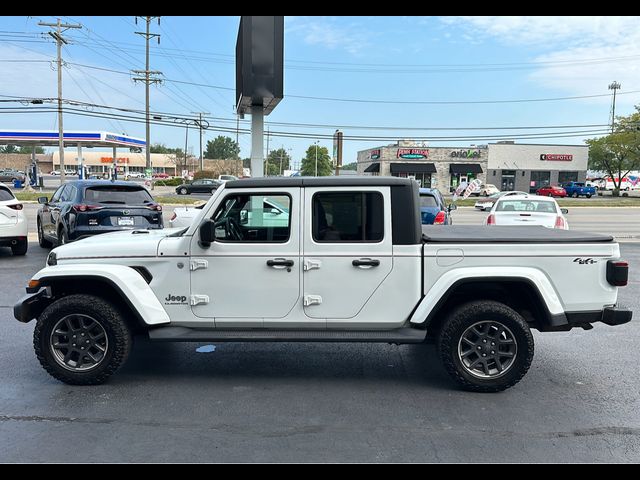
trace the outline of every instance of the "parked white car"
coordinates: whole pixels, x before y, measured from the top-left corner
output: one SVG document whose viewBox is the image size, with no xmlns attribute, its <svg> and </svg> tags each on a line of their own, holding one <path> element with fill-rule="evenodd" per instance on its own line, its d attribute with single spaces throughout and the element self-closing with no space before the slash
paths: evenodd
<svg viewBox="0 0 640 480">
<path fill-rule="evenodd" d="M 521 195 L 527 195 L 527 193 L 522 191 L 503 191 L 501 192 L 493 193 L 487 198 L 482 200 L 478 200 L 474 205 L 476 209 L 483 211 L 490 210 L 498 199 L 504 196 Z"/>
<path fill-rule="evenodd" d="M 27 237 L 28 231 L 28 226 L 22 203 L 17 200 L 9 188 L 0 184 L 0 247 L 10 247 L 14 255 L 25 255 L 28 247 L 28 241 Z"/>
<path fill-rule="evenodd" d="M 487 197 L 500 191 L 495 185 L 491 184 L 482 184 L 476 195 L 484 196 Z"/>
<path fill-rule="evenodd" d="M 239 178 L 233 175 L 219 175 L 218 180 L 223 182 L 237 180 Z"/>
<path fill-rule="evenodd" d="M 554 198 L 527 194 L 502 197 L 496 202 L 485 222 L 486 225 L 503 225 L 532 226 L 539 225 L 547 227 L 568 230 L 569 226 L 564 214 L 569 212 L 567 209 L 561 209 Z"/>
</svg>

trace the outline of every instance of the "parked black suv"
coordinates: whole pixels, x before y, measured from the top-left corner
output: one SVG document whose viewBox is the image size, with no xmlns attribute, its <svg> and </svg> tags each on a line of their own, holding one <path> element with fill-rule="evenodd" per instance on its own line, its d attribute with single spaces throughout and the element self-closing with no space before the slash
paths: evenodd
<svg viewBox="0 0 640 480">
<path fill-rule="evenodd" d="M 142 186 L 125 182 L 101 180 L 85 180 L 81 181 L 70 181 L 59 187 L 50 200 L 46 197 L 39 197 L 38 201 L 42 206 L 37 213 L 37 228 L 40 247 L 48 248 L 55 244 L 60 245 L 92 235 L 129 229 L 158 229 L 163 227 L 162 206 L 156 203 L 147 190 Z"/>
</svg>

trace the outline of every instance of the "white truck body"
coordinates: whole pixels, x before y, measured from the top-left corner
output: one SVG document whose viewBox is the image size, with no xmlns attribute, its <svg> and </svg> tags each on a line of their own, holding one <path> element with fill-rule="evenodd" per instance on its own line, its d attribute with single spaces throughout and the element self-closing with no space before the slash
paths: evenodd
<svg viewBox="0 0 640 480">
<path fill-rule="evenodd" d="M 360 178 L 323 180 L 299 178 L 229 182 L 219 188 L 186 229 L 123 232 L 100 235 L 54 249 L 45 268 L 34 275 L 28 291 L 39 300 L 24 300 L 16 305 L 15 316 L 23 322 L 37 316 L 61 294 L 81 293 L 104 280 L 128 306 L 131 315 L 155 340 L 316 341 L 386 341 L 394 343 L 416 343 L 424 340 L 432 328 L 435 332 L 452 308 L 471 300 L 499 299 L 523 317 L 531 327 L 541 330 L 567 330 L 576 326 L 587 328 L 596 320 L 616 325 L 631 320 L 630 312 L 616 313 L 617 287 L 610 283 L 609 262 L 619 260 L 619 246 L 611 238 L 535 227 L 508 227 L 420 226 L 417 190 L 409 180 Z M 327 234 L 320 240 L 317 198 L 342 198 L 356 193 L 364 199 L 375 198 L 381 214 L 370 222 L 375 241 L 331 240 Z M 242 199 L 248 209 L 253 197 L 261 206 L 265 195 L 287 196 L 289 227 L 254 226 L 259 210 L 241 213 L 232 224 L 220 225 L 221 212 L 232 208 L 230 199 Z M 322 214 L 330 223 L 353 217 L 353 212 L 336 209 Z M 251 236 L 261 235 L 262 230 L 283 234 L 281 241 L 252 241 Z M 216 219 L 215 238 L 203 241 L 212 218 Z M 228 236 L 236 227 L 242 231 L 243 241 Z"/>
</svg>

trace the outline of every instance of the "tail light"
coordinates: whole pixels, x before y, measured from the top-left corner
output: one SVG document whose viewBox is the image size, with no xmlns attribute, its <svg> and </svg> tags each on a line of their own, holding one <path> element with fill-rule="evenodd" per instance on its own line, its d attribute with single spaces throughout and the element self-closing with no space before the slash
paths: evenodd
<svg viewBox="0 0 640 480">
<path fill-rule="evenodd" d="M 14 204 L 10 205 L 6 205 L 10 208 L 16 210 L 21 210 L 23 209 L 23 205 L 21 204 Z"/>
<path fill-rule="evenodd" d="M 609 284 L 616 286 L 626 286 L 628 282 L 628 262 L 619 260 L 609 260 L 607 264 L 606 277 Z"/>
<path fill-rule="evenodd" d="M 177 216 L 176 212 L 174 212 L 170 220 L 172 221 L 176 219 L 177 217 Z"/>
<path fill-rule="evenodd" d="M 98 210 L 102 209 L 105 207 L 98 205 L 82 204 L 78 204 L 73 206 L 73 209 L 79 212 L 95 211 Z"/>
<path fill-rule="evenodd" d="M 557 216 L 554 228 L 560 229 L 564 229 L 565 227 L 565 221 L 563 217 L 561 216 Z"/>
<path fill-rule="evenodd" d="M 487 218 L 486 224 L 489 225 L 495 225 L 496 223 L 495 215 L 494 214 L 490 214 Z"/>
<path fill-rule="evenodd" d="M 444 211 L 440 211 L 435 217 L 433 225 L 443 225 L 445 221 L 445 218 L 446 216 Z"/>
<path fill-rule="evenodd" d="M 151 210 L 158 211 L 162 211 L 162 206 L 159 204 L 152 204 L 145 207 Z"/>
</svg>

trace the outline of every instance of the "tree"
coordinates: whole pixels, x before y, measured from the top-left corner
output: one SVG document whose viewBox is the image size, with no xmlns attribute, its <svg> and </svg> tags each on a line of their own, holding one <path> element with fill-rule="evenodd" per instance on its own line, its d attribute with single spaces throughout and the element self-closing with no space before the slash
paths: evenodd
<svg viewBox="0 0 640 480">
<path fill-rule="evenodd" d="M 595 139 L 585 140 L 589 147 L 589 169 L 605 171 L 611 177 L 614 187 L 613 196 L 619 196 L 620 188 L 622 181 L 631 171 L 640 169 L 640 107 L 636 106 L 637 112 L 625 117 L 618 117 L 620 120 L 611 134 Z"/>
<path fill-rule="evenodd" d="M 284 148 L 278 148 L 280 149 L 270 151 L 267 158 L 266 172 L 264 173 L 269 176 L 280 175 L 286 170 L 290 169 L 290 156 Z"/>
<path fill-rule="evenodd" d="M 5 145 L 4 147 L 0 147 L 0 153 L 8 154 L 12 154 L 17 153 L 19 152 L 18 148 L 14 145 Z"/>
<path fill-rule="evenodd" d="M 344 165 L 339 169 L 344 170 L 356 171 L 357 169 L 357 163 L 355 162 L 354 162 Z"/>
<path fill-rule="evenodd" d="M 27 154 L 31 155 L 33 147 L 31 146 L 21 146 L 18 151 L 17 153 L 23 154 Z M 44 154 L 45 152 L 44 148 L 40 146 L 36 146 L 35 151 L 36 154 Z"/>
<path fill-rule="evenodd" d="M 169 154 L 177 154 L 178 152 L 182 152 L 183 157 L 185 155 L 184 154 L 183 150 L 179 148 L 175 148 L 167 147 L 166 145 L 158 143 L 154 143 L 150 148 L 150 153 Z"/>
<path fill-rule="evenodd" d="M 225 136 L 219 136 L 212 140 L 207 141 L 205 156 L 205 158 L 212 159 L 239 159 L 240 147 L 232 138 Z"/>
<path fill-rule="evenodd" d="M 317 176 L 328 176 L 333 174 L 333 168 L 330 155 L 327 148 L 318 146 L 314 144 L 308 147 L 305 157 L 302 159 L 300 171 L 301 175 L 306 176 L 316 176 L 316 157 L 317 159 Z"/>
</svg>

